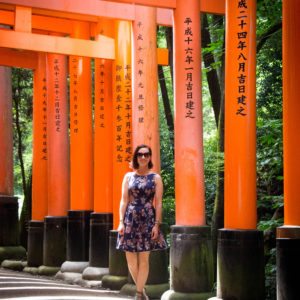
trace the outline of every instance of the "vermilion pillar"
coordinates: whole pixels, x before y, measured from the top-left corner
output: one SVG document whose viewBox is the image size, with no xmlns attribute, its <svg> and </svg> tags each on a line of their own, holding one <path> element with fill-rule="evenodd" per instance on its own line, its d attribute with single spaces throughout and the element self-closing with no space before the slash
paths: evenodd
<svg viewBox="0 0 300 300">
<path fill-rule="evenodd" d="M 157 62 L 156 27 L 156 8 L 137 6 L 135 9 L 135 20 L 133 24 L 133 70 L 134 74 L 133 79 L 133 104 L 132 113 L 133 143 L 133 148 L 140 144 L 148 144 L 152 149 L 152 159 L 154 166 L 154 170 L 160 172 L 160 148 L 159 125 L 158 98 L 158 85 Z"/>
<path fill-rule="evenodd" d="M 25 249 L 22 247 L 16 247 L 19 243 L 18 216 L 18 198 L 13 196 L 13 129 L 12 106 L 12 94 L 11 73 L 11 69 L 6 67 L 0 67 L 0 245 L 1 251 L 0 258 L 0 262 L 5 259 L 14 258 L 22 258 L 25 254 Z"/>
<path fill-rule="evenodd" d="M 174 15 L 174 35 L 175 55 L 174 59 L 175 71 L 175 160 L 175 184 L 176 206 L 176 225 L 197 226 L 205 225 L 204 176 L 203 158 L 202 115 L 201 90 L 201 56 L 200 17 L 199 13 L 200 7 L 197 0 L 190 1 L 189 5 L 183 0 L 178 0 Z"/>
<path fill-rule="evenodd" d="M 89 258 L 90 266 L 99 267 L 108 267 L 109 251 L 109 233 L 112 228 L 113 218 L 113 159 L 112 114 L 113 107 L 112 102 L 112 61 L 103 59 L 95 59 L 95 92 L 94 115 L 94 206 L 94 212 L 91 216 L 90 229 L 90 256 Z M 99 25 L 98 31 L 107 36 L 113 37 L 113 21 L 101 21 Z"/>
<path fill-rule="evenodd" d="M 154 165 L 153 170 L 160 173 L 160 140 L 159 121 L 158 98 L 158 80 L 157 43 L 156 30 L 157 26 L 156 21 L 156 8 L 143 6 L 136 6 L 135 11 L 135 20 L 133 23 L 133 73 L 132 122 L 132 129 L 133 149 L 140 144 L 146 144 L 150 146 L 152 150 L 152 161 Z M 150 256 L 150 266 L 156 266 L 150 268 L 147 283 L 149 297 L 154 298 L 159 298 L 163 292 L 169 289 L 168 258 L 168 250 L 164 250 Z M 132 289 L 130 284 L 125 288 Z M 159 285 L 160 289 L 153 287 L 158 287 Z M 150 291 L 155 290 L 156 293 Z"/>
<path fill-rule="evenodd" d="M 263 233 L 256 230 L 256 96 L 256 0 L 241 1 L 237 0 L 226 0 L 226 23 L 225 100 L 225 202 L 225 228 L 219 231 L 218 246 L 218 283 L 217 296 L 223 299 L 264 299 L 264 266 Z"/>
<path fill-rule="evenodd" d="M 113 176 L 113 199 L 114 229 L 117 229 L 119 222 L 119 207 L 121 196 L 121 187 L 123 178 L 126 172 L 130 170 L 129 165 L 131 161 L 132 149 L 132 94 L 131 77 L 132 73 L 131 58 L 131 25 L 129 22 L 121 21 L 116 21 L 115 26 L 116 51 L 116 55 L 113 67 L 113 167 L 114 171 Z"/>
<path fill-rule="evenodd" d="M 225 144 L 225 228 L 240 229 L 256 229 L 257 218 L 256 215 L 256 86 L 255 82 L 256 58 L 256 45 L 255 32 L 256 16 L 255 1 L 249 0 L 242 4 L 238 1 L 227 1 L 227 18 L 226 29 L 228 33 L 226 36 L 226 46 L 228 50 L 226 53 L 226 74 L 232 74 L 225 77 L 225 111 L 226 115 L 225 124 L 226 137 Z"/>
<path fill-rule="evenodd" d="M 69 154 L 69 132 L 68 116 L 69 110 L 67 94 L 67 57 L 63 55 L 49 54 L 47 55 L 48 81 L 48 200 L 48 216 L 66 216 L 69 206 L 70 175 Z"/>
<path fill-rule="evenodd" d="M 116 51 L 112 74 L 113 78 L 113 100 L 112 104 L 113 110 L 112 114 L 113 120 L 113 210 L 113 226 L 114 230 L 110 231 L 109 258 L 109 275 L 103 276 L 102 283 L 103 287 L 107 288 L 120 289 L 127 281 L 127 277 L 128 271 L 124 252 L 116 250 L 117 230 L 119 222 L 119 208 L 121 197 L 121 188 L 124 175 L 130 170 L 129 166 L 131 161 L 132 151 L 132 95 L 131 78 L 132 74 L 131 57 L 131 23 L 124 21 L 115 21 L 115 39 Z"/>
<path fill-rule="evenodd" d="M 300 50 L 300 32 L 299 28 L 300 24 L 300 8 L 299 1 L 293 0 L 283 1 L 283 30 L 282 34 L 283 40 L 283 147 L 284 169 L 284 226 L 277 228 L 277 299 L 296 299 L 299 294 L 299 279 L 296 275 L 300 267 L 299 250 L 300 252 L 300 209 L 298 185 L 299 171 L 300 166 L 299 141 L 300 136 L 298 126 L 299 122 L 298 109 L 300 108 L 298 92 L 299 81 L 298 74 L 299 65 L 298 54 Z"/>
<path fill-rule="evenodd" d="M 300 205 L 298 189 L 298 179 L 300 176 L 300 151 L 298 151 L 300 144 L 300 133 L 298 129 L 299 120 L 299 116 L 297 112 L 300 107 L 298 96 L 297 86 L 299 81 L 297 77 L 299 64 L 297 60 L 300 47 L 300 42 L 298 38 L 300 35 L 300 31 L 298 27 L 300 23 L 299 17 L 300 13 L 300 5 L 296 0 L 290 1 L 283 1 L 283 63 L 283 117 L 284 161 L 284 225 L 300 226 Z"/>
<path fill-rule="evenodd" d="M 190 293 L 197 294 L 199 298 L 203 297 L 202 293 L 210 292 L 213 284 L 213 274 L 212 249 L 210 234 L 210 228 L 206 225 L 205 208 L 203 141 L 203 133 L 201 87 L 201 53 L 200 2 L 196 0 L 187 1 L 177 0 L 174 12 L 174 47 L 175 85 L 174 89 L 175 95 L 175 188 L 176 214 L 176 225 L 171 227 L 171 249 L 170 253 L 171 267 L 171 290 L 164 294 L 163 299 L 188 298 Z"/>
<path fill-rule="evenodd" d="M 47 86 L 46 61 L 46 54 L 39 52 L 37 68 L 34 72 L 33 99 L 33 158 L 32 181 L 32 220 L 43 221 L 45 216 L 47 215 L 48 196 L 47 179 L 47 164 L 48 158 L 47 135 L 47 101 L 48 103 Z"/>
<path fill-rule="evenodd" d="M 93 159 L 92 155 L 93 151 L 92 142 L 92 109 L 91 76 L 91 63 L 90 58 L 82 57 L 70 56 L 69 61 L 70 83 L 70 124 L 71 146 L 71 210 L 91 210 L 93 207 Z M 74 22 L 74 30 L 73 37 L 78 38 L 89 38 L 89 27 L 84 23 Z"/>
<path fill-rule="evenodd" d="M 33 98 L 33 151 L 32 174 L 32 219 L 29 224 L 28 233 L 28 267 L 36 267 L 43 264 L 43 241 L 44 219 L 47 214 L 48 196 L 47 173 L 48 154 L 47 135 L 47 110 L 48 102 L 47 85 L 46 62 L 46 54 L 39 52 L 38 57 L 37 67 L 34 71 Z"/>
<path fill-rule="evenodd" d="M 71 178 L 71 185 L 70 194 L 71 200 L 68 221 L 67 256 L 67 260 L 80 261 L 88 261 L 89 219 L 90 213 L 93 209 L 93 142 L 92 121 L 91 62 L 90 58 L 85 57 L 69 56 L 70 87 L 70 139 L 71 146 L 70 150 Z M 76 38 L 89 39 L 90 35 L 88 24 L 79 21 L 73 23 L 73 32 L 72 37 Z"/>
<path fill-rule="evenodd" d="M 0 153 L 0 195 L 4 195 L 13 196 L 13 134 L 12 103 L 11 80 L 11 69 L 6 67 L 0 67 L 0 77 L 1 75 L 0 86 L 1 97 L 0 104 L 0 138 L 1 142 Z"/>
<path fill-rule="evenodd" d="M 69 113 L 67 94 L 67 57 L 63 55 L 47 54 L 47 72 L 48 80 L 47 84 L 48 104 L 47 113 L 48 157 L 48 214 L 45 219 L 44 256 L 44 264 L 48 266 L 53 266 L 60 267 L 66 258 L 66 236 L 67 214 L 69 207 L 69 191 L 70 187 L 69 172 L 69 144 L 68 111 Z"/>
</svg>

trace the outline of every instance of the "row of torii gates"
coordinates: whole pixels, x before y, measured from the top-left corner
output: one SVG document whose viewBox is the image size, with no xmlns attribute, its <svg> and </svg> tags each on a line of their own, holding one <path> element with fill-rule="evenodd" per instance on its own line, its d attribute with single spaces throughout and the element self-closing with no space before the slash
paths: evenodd
<svg viewBox="0 0 300 300">
<path fill-rule="evenodd" d="M 0 260 L 23 257 L 25 250 L 19 244 L 18 233 L 17 200 L 13 192 L 13 160 L 11 75 L 9 66 L 34 69 L 33 104 L 33 158 L 32 219 L 29 225 L 27 257 L 27 267 L 38 267 L 41 273 L 47 268 L 55 271 L 62 270 L 65 262 L 87 262 L 84 266 L 90 268 L 109 268 L 109 273 L 102 277 L 103 286 L 120 289 L 127 281 L 127 271 L 123 254 L 115 250 L 116 230 L 122 178 L 128 169 L 133 147 L 143 142 L 153 147 L 155 171 L 160 169 L 159 141 L 157 64 L 169 64 L 166 49 L 156 49 L 156 24 L 174 27 L 175 165 L 176 225 L 171 228 L 170 263 L 171 277 L 169 288 L 166 253 L 152 253 L 148 286 L 158 286 L 163 299 L 208 299 L 214 282 L 210 231 L 205 218 L 201 93 L 200 11 L 226 15 L 225 138 L 225 227 L 219 231 L 217 273 L 217 299 L 264 299 L 264 286 L 263 233 L 256 229 L 256 89 L 255 82 L 256 0 L 111 0 L 64 0 L 41 1 L 29 0 L 0 0 L 0 6 L 0 93 Z M 297 299 L 299 278 L 295 275 L 300 268 L 300 204 L 297 186 L 300 175 L 300 163 L 298 119 L 297 76 L 299 61 L 297 55 L 300 51 L 300 3 L 296 0 L 283 0 L 283 108 L 284 154 L 284 226 L 277 229 L 277 299 Z M 94 75 L 91 68 L 92 58 L 94 62 Z M 94 107 L 91 100 L 94 92 Z"/>
</svg>

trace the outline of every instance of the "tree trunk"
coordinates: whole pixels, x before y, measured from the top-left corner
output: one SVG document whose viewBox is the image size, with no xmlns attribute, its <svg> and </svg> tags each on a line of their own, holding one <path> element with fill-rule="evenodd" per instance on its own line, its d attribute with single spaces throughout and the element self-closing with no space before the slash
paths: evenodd
<svg viewBox="0 0 300 300">
<path fill-rule="evenodd" d="M 224 149 L 224 67 L 225 57 L 224 50 L 221 59 L 221 69 L 218 74 L 217 70 L 213 68 L 207 73 L 207 79 L 213 108 L 215 116 L 216 125 L 218 129 L 218 151 L 220 155 L 217 157 L 223 157 Z M 224 169 L 223 158 L 219 158 L 223 160 L 218 165 L 216 192 L 211 228 L 212 232 L 213 248 L 215 263 L 215 271 L 216 269 L 217 241 L 218 229 L 225 227 L 224 226 Z M 208 28 L 209 26 L 207 15 L 203 13 L 202 18 L 202 47 L 205 48 L 211 44 L 212 40 L 211 35 Z M 206 68 L 210 67 L 215 61 L 214 54 L 210 53 L 202 56 Z M 217 26 L 223 26 L 224 21 L 222 16 L 213 16 L 213 23 Z"/>
<path fill-rule="evenodd" d="M 168 94 L 165 79 L 164 73 L 163 69 L 161 65 L 158 66 L 159 81 L 162 97 L 163 103 L 167 126 L 168 127 L 170 143 L 172 145 L 173 155 L 174 153 L 174 125 L 172 112 Z"/>
<path fill-rule="evenodd" d="M 15 124 L 17 139 L 17 152 L 21 170 L 22 183 L 24 198 L 20 219 L 19 225 L 20 231 L 20 242 L 22 246 L 27 247 L 27 231 L 28 223 L 31 218 L 31 184 L 30 182 L 29 186 L 26 181 L 25 167 L 23 158 L 23 154 L 22 131 L 20 121 L 20 103 L 21 99 L 20 94 L 20 80 L 18 77 L 18 86 L 14 93 L 13 101 L 15 109 Z M 29 181 L 31 182 L 31 175 L 29 176 Z"/>
</svg>

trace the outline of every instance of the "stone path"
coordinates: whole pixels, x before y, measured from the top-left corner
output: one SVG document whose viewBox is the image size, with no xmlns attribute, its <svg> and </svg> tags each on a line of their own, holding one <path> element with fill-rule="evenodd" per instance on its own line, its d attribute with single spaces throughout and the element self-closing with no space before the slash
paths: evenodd
<svg viewBox="0 0 300 300">
<path fill-rule="evenodd" d="M 0 299 L 31 300 L 50 300 L 54 299 L 61 300 L 67 299 L 74 300 L 105 299 L 113 300 L 128 299 L 133 299 L 126 296 L 121 296 L 118 292 L 98 289 L 84 288 L 76 285 L 68 284 L 62 281 L 57 280 L 51 277 L 33 275 L 23 272 L 18 272 L 2 268 L 0 270 Z"/>
</svg>

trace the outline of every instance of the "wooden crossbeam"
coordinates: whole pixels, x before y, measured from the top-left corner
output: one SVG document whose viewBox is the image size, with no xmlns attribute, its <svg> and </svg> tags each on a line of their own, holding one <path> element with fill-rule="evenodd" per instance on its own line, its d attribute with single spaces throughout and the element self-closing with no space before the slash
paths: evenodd
<svg viewBox="0 0 300 300">
<path fill-rule="evenodd" d="M 164 8 L 175 9 L 176 7 L 176 0 L 109 0 L 107 1 L 118 3 L 123 3 L 141 5 L 155 7 L 160 8 Z M 200 11 L 203 12 L 215 14 L 225 14 L 225 0 L 199 0 L 200 2 Z M 103 0 L 101 1 L 105 1 L 107 0 Z M 187 4 L 188 6 L 188 2 L 187 0 Z"/>
<path fill-rule="evenodd" d="M 64 37 L 50 36 L 24 32 L 19 32 L 8 30 L 0 30 L 0 46 L 3 47 L 18 49 L 54 53 L 60 54 L 82 56 L 109 59 L 114 59 L 115 53 L 114 39 L 100 35 L 97 41 L 86 40 Z"/>
<path fill-rule="evenodd" d="M 36 51 L 69 55 L 87 56 L 90 57 L 99 58 L 114 59 L 114 46 L 112 43 L 113 39 L 101 36 L 97 42 L 93 41 L 83 40 L 42 35 L 28 33 L 0 30 L 0 47 L 8 47 L 6 48 L 0 48 L 0 65 L 13 66 L 34 69 L 36 64 Z M 157 59 L 159 65 L 169 65 L 168 49 L 158 48 L 157 51 Z"/>
<path fill-rule="evenodd" d="M 35 69 L 37 65 L 37 57 L 38 53 L 37 52 L 29 51 L 24 51 L 12 49 L 4 48 L 0 48 L 0 65 L 4 66 L 15 67 L 30 69 Z"/>
<path fill-rule="evenodd" d="M 53 0 L 49 1 L 27 0 L 0 0 L 0 4 L 19 5 L 31 7 L 33 9 L 33 13 L 38 13 L 51 16 L 70 19 L 74 19 L 97 22 L 103 17 L 121 20 L 135 21 L 135 5 L 98 0 Z M 161 25 L 172 26 L 172 19 L 173 11 L 170 9 L 159 9 L 157 11 L 157 23 Z"/>
</svg>

